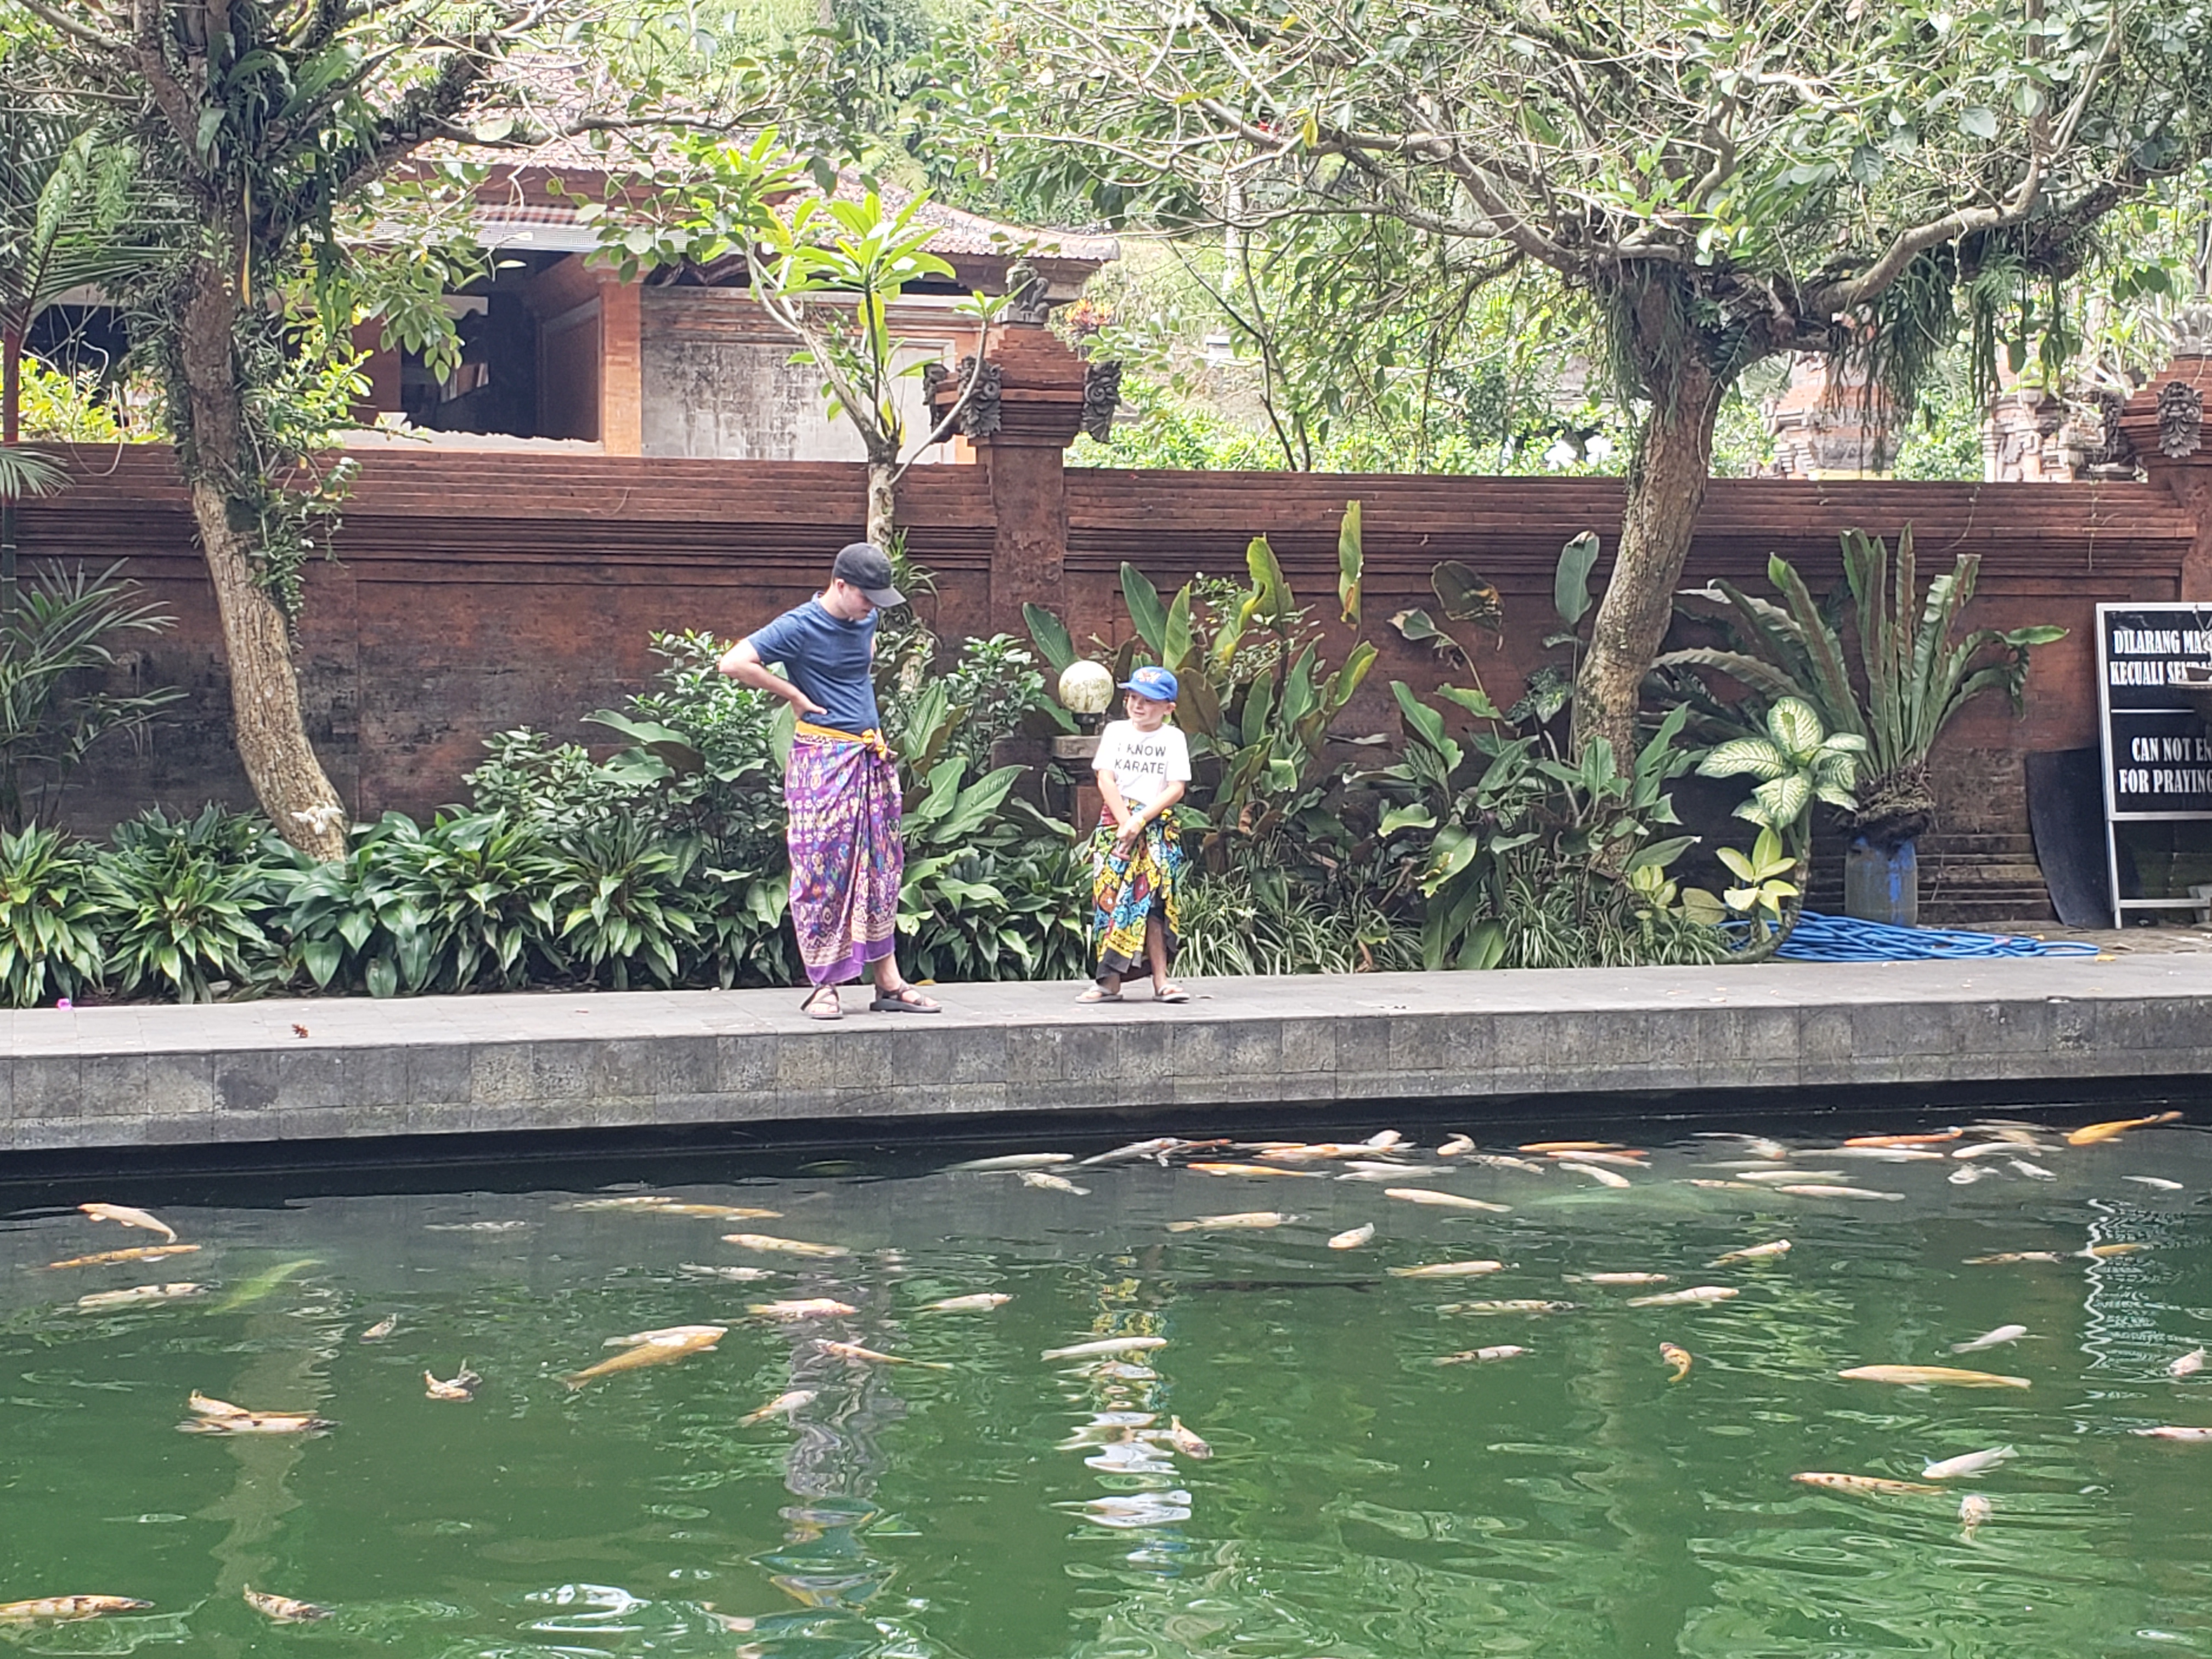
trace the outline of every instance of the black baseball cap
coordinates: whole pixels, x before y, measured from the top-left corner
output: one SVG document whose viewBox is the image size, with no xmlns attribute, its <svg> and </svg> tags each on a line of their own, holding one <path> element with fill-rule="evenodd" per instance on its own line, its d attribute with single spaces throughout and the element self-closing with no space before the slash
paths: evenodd
<svg viewBox="0 0 2212 1659">
<path fill-rule="evenodd" d="M 838 552 L 833 564 L 833 578 L 842 580 L 860 591 L 872 604 L 879 606 L 896 606 L 905 603 L 904 597 L 893 585 L 893 568 L 890 559 L 882 549 L 870 542 L 849 544 Z"/>
</svg>

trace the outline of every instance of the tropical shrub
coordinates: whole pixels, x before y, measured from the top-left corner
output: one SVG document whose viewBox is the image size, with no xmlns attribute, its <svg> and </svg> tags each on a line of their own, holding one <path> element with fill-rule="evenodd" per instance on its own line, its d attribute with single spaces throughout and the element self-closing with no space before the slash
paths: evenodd
<svg viewBox="0 0 2212 1659">
<path fill-rule="evenodd" d="M 1455 737 L 1440 711 L 1395 681 L 1392 688 L 1407 725 L 1402 758 L 1376 774 L 1376 783 L 1395 799 L 1377 828 L 1424 900 L 1420 957 L 1424 967 L 1619 965 L 1718 959 L 1727 946 L 1717 931 L 1655 901 L 1658 890 L 1644 872 L 1662 873 L 1694 840 L 1656 833 L 1678 823 L 1665 786 L 1689 769 L 1692 757 L 1679 744 L 1686 711 L 1670 713 L 1625 770 L 1618 766 L 1609 741 L 1595 738 L 1573 762 L 1559 757 L 1541 731 L 1515 731 L 1484 693 L 1445 686 L 1436 694 L 1443 703 L 1486 723 L 1486 728 Z"/>
<path fill-rule="evenodd" d="M 550 888 L 560 866 L 536 827 L 514 822 L 501 814 L 441 812 L 423 828 L 403 819 L 385 845 L 400 897 L 423 940 L 428 969 L 422 988 L 434 992 L 517 989 L 560 964 L 550 941 L 555 915 Z"/>
<path fill-rule="evenodd" d="M 439 814 L 428 827 L 395 812 L 356 834 L 343 859 L 305 868 L 290 889 L 285 921 L 291 957 L 319 988 L 365 989 L 374 995 L 520 988 L 528 982 L 561 977 L 566 963 L 554 944 L 555 923 L 550 891 L 558 867 L 539 829 L 495 813 Z"/>
<path fill-rule="evenodd" d="M 1073 830 L 1011 795 L 1022 769 L 1010 765 L 973 775 L 976 767 L 959 739 L 969 714 L 949 679 L 933 682 L 906 702 L 906 740 L 901 748 L 906 863 L 899 922 L 907 973 L 915 978 L 988 980 L 1076 977 L 1082 970 L 1087 921 L 1084 881 L 1071 854 Z"/>
<path fill-rule="evenodd" d="M 682 956 L 702 944 L 702 931 L 684 884 L 696 858 L 696 848 L 659 837 L 644 823 L 625 820 L 574 833 L 557 846 L 545 897 L 556 918 L 556 941 L 579 971 L 619 991 L 631 988 L 634 975 L 665 988 L 680 976 Z"/>
<path fill-rule="evenodd" d="M 1317 890 L 1291 873 L 1283 860 L 1217 873 L 1194 868 L 1180 900 L 1183 947 L 1178 971 L 1198 975 L 1275 975 L 1401 970 L 1421 967 L 1420 941 L 1414 920 L 1385 908 L 1384 896 L 1367 883 L 1353 881 Z"/>
<path fill-rule="evenodd" d="M 267 930 L 298 871 L 297 859 L 263 821 L 211 804 L 194 818 L 173 820 L 155 807 L 117 827 L 109 852 L 93 864 L 90 886 L 99 902 L 108 988 L 126 996 L 151 991 L 187 1003 L 206 1000 L 225 989 L 263 985 L 278 975 L 281 950 Z"/>
<path fill-rule="evenodd" d="M 343 858 L 313 864 L 301 872 L 288 892 L 286 926 L 292 957 L 320 989 L 363 989 L 379 998 L 421 992 L 433 975 L 428 939 L 387 854 L 390 839 L 413 823 L 394 812 L 368 830 L 356 831 Z"/>
<path fill-rule="evenodd" d="M 1858 805 L 1851 791 L 1858 757 L 1868 750 L 1865 738 L 1855 733 L 1830 733 L 1813 706 L 1796 697 L 1784 696 L 1769 711 L 1764 733 L 1726 741 L 1708 752 L 1698 764 L 1699 775 L 1717 777 L 1748 775 L 1756 781 L 1752 796 L 1735 813 L 1760 828 L 1751 854 L 1722 848 L 1718 856 L 1740 884 L 1723 896 L 1726 908 L 1746 919 L 1754 945 L 1777 950 L 1796 924 L 1811 858 L 1811 809 L 1817 799 L 1850 813 Z"/>
<path fill-rule="evenodd" d="M 1778 555 L 1769 560 L 1769 580 L 1784 600 L 1780 605 L 1750 595 L 1720 580 L 1699 598 L 1723 605 L 1724 646 L 1675 650 L 1656 659 L 1656 670 L 1703 669 L 1725 674 L 1744 688 L 1744 701 L 1732 707 L 1705 700 L 1704 712 L 1756 735 L 1779 699 L 1794 699 L 1811 708 L 1826 732 L 1863 739 L 1865 760 L 1856 805 L 1846 815 L 1850 831 L 1888 849 L 1917 837 L 1931 823 L 1936 805 L 1927 765 L 1941 732 L 1967 703 L 1990 691 L 2002 691 L 2019 712 L 2032 648 L 2063 638 L 2065 629 L 2049 626 L 1957 632 L 1960 617 L 1975 589 L 1980 556 L 1960 554 L 1951 571 L 1920 589 L 1910 526 L 1899 535 L 1894 562 L 1883 541 L 1854 528 L 1841 534 L 1849 605 L 1815 600 L 1798 572 Z M 1842 636 L 1844 620 L 1856 627 L 1861 670 L 1855 681 Z"/>
<path fill-rule="evenodd" d="M 1326 754 L 1330 728 L 1364 683 L 1378 654 L 1371 643 L 1360 639 L 1334 665 L 1324 659 L 1310 609 L 1298 605 L 1269 543 L 1261 536 L 1249 543 L 1243 582 L 1195 578 L 1168 600 L 1132 562 L 1121 566 L 1121 589 L 1137 637 L 1115 654 L 1114 678 L 1124 680 L 1140 654 L 1175 672 L 1182 689 L 1175 719 L 1189 738 L 1194 779 L 1177 816 L 1204 866 L 1218 874 L 1286 853 L 1303 859 L 1308 849 L 1322 849 L 1322 861 L 1304 872 L 1316 879 L 1335 861 L 1329 851 L 1353 839 L 1334 810 L 1341 767 Z M 1340 532 L 1339 602 L 1344 622 L 1359 623 L 1364 561 L 1358 502 L 1348 504 Z M 1063 622 L 1031 605 L 1024 611 L 1033 641 L 1055 676 L 1079 655 Z"/>
<path fill-rule="evenodd" d="M 91 868 L 87 850 L 58 831 L 32 825 L 15 833 L 0 831 L 0 998 L 9 1007 L 33 1007 L 63 996 L 76 996 L 99 979 L 104 960 L 97 926 L 100 908 L 90 887 Z"/>
<path fill-rule="evenodd" d="M 966 640 L 944 679 L 950 702 L 966 714 L 952 740 L 953 749 L 978 768 L 988 764 L 994 744 L 1015 735 L 1027 723 L 1054 707 L 1032 652 L 1011 635 L 999 633 L 988 639 Z"/>
</svg>

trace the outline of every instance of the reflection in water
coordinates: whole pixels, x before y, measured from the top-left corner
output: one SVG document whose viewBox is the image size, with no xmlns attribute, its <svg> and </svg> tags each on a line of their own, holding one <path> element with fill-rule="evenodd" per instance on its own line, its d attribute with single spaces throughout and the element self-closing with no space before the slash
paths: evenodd
<svg viewBox="0 0 2212 1659">
<path fill-rule="evenodd" d="M 750 1557 L 772 1585 L 804 1610 L 755 1618 L 746 1623 L 754 1638 L 744 1650 L 767 1659 L 855 1659 L 881 1652 L 893 1629 L 868 1613 L 889 1585 L 896 1569 L 870 1553 L 864 1529 L 881 1515 L 872 1498 L 888 1463 L 883 1436 L 907 1414 L 887 1367 L 828 1354 L 820 1347 L 810 1325 L 807 1334 L 793 1334 L 787 1374 L 791 1388 L 813 1390 L 817 1397 L 791 1419 L 792 1442 L 783 1458 L 784 1487 L 800 1502 L 778 1510 L 787 1528 L 781 1547 Z M 828 1279 L 805 1294 L 834 1296 L 860 1310 L 850 1318 L 854 1328 L 879 1332 L 890 1313 L 881 1284 Z M 852 1340 L 841 1318 L 838 1340 Z"/>
<path fill-rule="evenodd" d="M 1686 1139 L 1628 1163 L 1626 1188 L 1595 1186 L 1522 1152 L 1488 1165 L 1401 1150 L 1424 1187 L 1507 1207 L 1465 1212 L 1390 1201 L 1374 1183 L 1297 1181 L 1298 1221 L 1264 1231 L 1170 1234 L 1167 1222 L 1277 1203 L 1279 1186 L 1138 1164 L 1086 1173 L 1087 1197 L 879 1156 L 854 1179 L 774 1179 L 740 1164 L 647 1190 L 783 1211 L 778 1227 L 852 1254 L 773 1261 L 719 1245 L 724 1219 L 652 1206 L 580 1208 L 603 1164 L 562 1191 L 302 1197 L 277 1207 L 264 1181 L 212 1195 L 54 1191 L 0 1222 L 0 1595 L 128 1593 L 156 1604 L 146 1615 L 0 1632 L 27 1651 L 122 1652 L 158 1643 L 245 1659 L 331 1642 L 445 1659 L 1457 1659 L 1463 1656 L 2044 1659 L 2212 1650 L 2212 1449 L 2134 1435 L 2154 1425 L 2212 1425 L 2212 1373 L 2169 1376 L 2172 1358 L 2212 1340 L 2212 1137 L 2178 1127 L 2037 1157 L 2052 1179 L 1945 1154 L 1876 1166 L 1826 1152 Z M 70 1206 L 96 1197 L 145 1202 L 203 1248 L 193 1271 L 219 1288 L 198 1302 L 79 1308 L 80 1297 L 150 1281 L 130 1263 L 55 1269 L 100 1242 Z M 1902 1389 L 1841 1379 L 1847 1368 L 1960 1364 L 1954 1346 L 2008 1324 L 2027 1332 L 1997 1356 L 2030 1389 Z M 190 1389 L 336 1419 L 327 1437 L 217 1440 L 174 1431 Z M 728 1328 L 715 1350 L 569 1390 L 560 1382 L 629 1332 L 703 1322 Z M 1867 1493 L 1792 1482 L 1808 1470 L 1917 1482 L 1925 1464 L 2002 1445 L 2019 1456 L 1930 1492 Z M 267 1625 L 240 1599 L 246 1584 L 336 1607 L 312 1632 Z M 426 1401 L 421 1376 L 467 1364 L 485 1378 L 471 1402 Z M 1504 1263 L 1480 1287 L 1388 1272 L 1476 1259 Z M 746 1307 L 810 1297 L 857 1310 L 791 1323 Z M 1638 1297 L 1710 1283 L 1737 1292 L 1716 1304 L 1635 1306 Z M 1871 1206 L 1785 1190 L 1840 1182 L 1905 1194 Z M 1042 1352 L 1136 1335 L 1158 1347 L 1044 1361 Z M 1215 1446 L 1211 1462 L 1180 1455 L 1167 1434 L 1178 1416 Z M 826 1352 L 825 1339 L 922 1363 L 876 1364 Z M 1522 1351 L 1492 1364 L 1435 1363 L 1486 1345 Z M 750 1419 L 794 1390 L 815 1396 L 788 1415 Z M 1731 1256 L 1785 1237 L 1788 1253 Z"/>
</svg>

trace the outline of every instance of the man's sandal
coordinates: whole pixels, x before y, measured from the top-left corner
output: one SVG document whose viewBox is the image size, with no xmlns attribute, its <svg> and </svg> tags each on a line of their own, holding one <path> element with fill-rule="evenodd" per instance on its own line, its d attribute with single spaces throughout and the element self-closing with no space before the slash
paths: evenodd
<svg viewBox="0 0 2212 1659">
<path fill-rule="evenodd" d="M 799 1008 L 811 1018 L 823 1021 L 837 1020 L 843 1017 L 836 988 L 833 986 L 817 987 L 802 1002 Z"/>
<path fill-rule="evenodd" d="M 919 1013 L 933 1013 L 941 1012 L 941 1006 L 909 983 L 890 992 L 878 991 L 872 999 L 868 1007 L 874 1012 L 902 1012 Z"/>
<path fill-rule="evenodd" d="M 1119 1002 L 1124 1000 L 1120 990 L 1108 991 L 1102 986 L 1094 984 L 1080 994 L 1075 1000 L 1079 1004 L 1093 1004 L 1107 1002 Z"/>
<path fill-rule="evenodd" d="M 1153 994 L 1152 1000 L 1158 1003 L 1177 1004 L 1188 1003 L 1191 999 L 1188 991 L 1171 982 L 1157 988 Z"/>
</svg>

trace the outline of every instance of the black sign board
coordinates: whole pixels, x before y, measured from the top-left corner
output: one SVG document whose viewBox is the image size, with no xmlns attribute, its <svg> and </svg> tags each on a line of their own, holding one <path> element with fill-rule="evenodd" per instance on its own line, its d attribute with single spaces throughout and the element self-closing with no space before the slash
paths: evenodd
<svg viewBox="0 0 2212 1659">
<path fill-rule="evenodd" d="M 2098 653 L 2108 844 L 2117 873 L 2117 848 L 2109 845 L 2113 822 L 2212 819 L 2212 726 L 2180 688 L 2193 683 L 2212 683 L 2212 603 L 2202 604 L 2100 604 Z M 2125 899 L 2120 896 L 2115 872 L 2112 895 L 2116 918 L 2129 908 L 2189 908 L 2198 902 L 2189 898 Z"/>
</svg>

